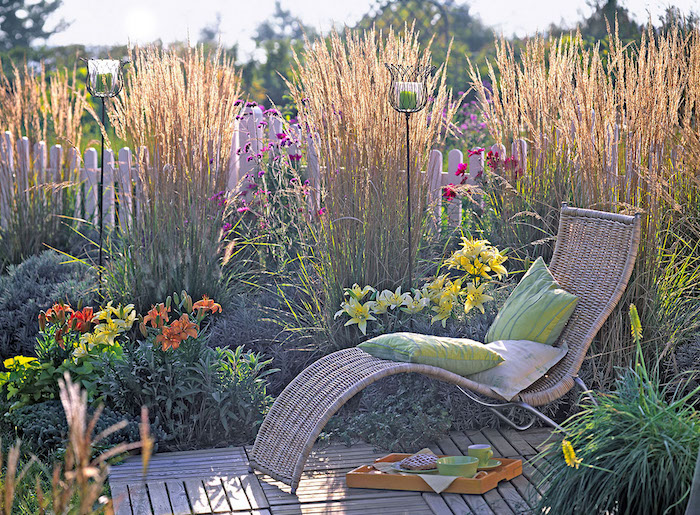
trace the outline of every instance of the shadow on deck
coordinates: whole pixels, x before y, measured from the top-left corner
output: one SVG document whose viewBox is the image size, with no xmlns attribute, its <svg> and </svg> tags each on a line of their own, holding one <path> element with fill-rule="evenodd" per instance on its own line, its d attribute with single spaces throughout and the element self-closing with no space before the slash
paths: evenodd
<svg viewBox="0 0 700 515">
<path fill-rule="evenodd" d="M 523 458 L 523 474 L 510 481 L 501 481 L 497 487 L 483 495 L 443 494 L 348 488 L 345 484 L 345 473 L 389 453 L 365 444 L 317 446 L 307 461 L 305 472 L 296 495 L 291 495 L 289 487 L 262 474 L 248 473 L 247 447 L 156 454 L 152 459 L 147 474 L 142 475 L 140 456 L 129 457 L 123 464 L 113 467 L 109 479 L 117 515 L 199 514 L 222 513 L 278 515 L 336 513 L 389 514 L 487 514 L 506 515 L 528 513 L 542 492 L 542 474 L 531 462 L 551 432 L 541 427 L 520 433 L 506 429 L 487 429 L 452 433 L 430 446 L 435 453 L 451 455 L 465 454 L 469 445 L 476 443 L 492 444 L 495 457 Z"/>
</svg>

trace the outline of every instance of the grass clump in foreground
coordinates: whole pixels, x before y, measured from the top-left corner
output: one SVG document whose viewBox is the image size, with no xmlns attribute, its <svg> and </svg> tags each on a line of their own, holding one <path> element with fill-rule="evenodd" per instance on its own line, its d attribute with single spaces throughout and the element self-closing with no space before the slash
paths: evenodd
<svg viewBox="0 0 700 515">
<path fill-rule="evenodd" d="M 700 387 L 678 398 L 661 387 L 657 373 L 648 371 L 642 354 L 640 342 L 642 329 L 634 304 L 630 309 L 633 336 L 637 346 L 637 361 L 634 368 L 626 369 L 617 382 L 617 390 L 610 394 L 595 394 L 598 405 L 587 405 L 563 424 L 567 434 L 562 447 L 552 446 L 540 455 L 551 467 L 545 479 L 549 484 L 546 494 L 539 503 L 538 509 L 549 508 L 549 513 L 565 513 L 670 514 L 683 514 L 688 499 L 700 442 L 700 413 L 692 407 L 691 401 L 700 391 Z"/>
<path fill-rule="evenodd" d="M 19 441 L 5 453 L 0 452 L 0 515 L 20 513 L 53 513 L 114 514 L 114 501 L 104 494 L 108 472 L 108 460 L 132 449 L 141 448 L 143 464 L 146 470 L 150 458 L 153 442 L 150 436 L 147 411 L 142 409 L 140 432 L 140 441 L 127 444 L 120 444 L 95 455 L 95 446 L 115 432 L 126 426 L 126 421 L 114 425 L 96 435 L 95 430 L 101 410 L 97 409 L 91 418 L 87 413 L 87 393 L 66 374 L 63 380 L 59 380 L 60 397 L 68 425 L 68 441 L 63 459 L 55 464 L 50 480 L 47 473 L 36 468 L 42 468 L 34 456 L 20 469 L 21 450 Z"/>
</svg>

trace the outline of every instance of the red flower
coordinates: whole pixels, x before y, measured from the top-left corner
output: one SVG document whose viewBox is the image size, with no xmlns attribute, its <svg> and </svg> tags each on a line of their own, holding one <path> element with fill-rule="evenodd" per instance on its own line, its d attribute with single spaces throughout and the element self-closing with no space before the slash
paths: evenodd
<svg viewBox="0 0 700 515">
<path fill-rule="evenodd" d="M 466 163 L 460 163 L 457 168 L 457 170 L 455 173 L 456 176 L 468 175 L 468 164 Z"/>
<path fill-rule="evenodd" d="M 163 303 L 160 303 L 156 306 L 152 306 L 151 310 L 148 313 L 144 318 L 143 323 L 146 324 L 151 323 L 152 327 L 157 328 L 161 328 L 169 321 L 169 317 L 167 313 L 170 311 L 170 308 L 166 308 Z"/>
<path fill-rule="evenodd" d="M 76 330 L 82 334 L 89 332 L 92 328 L 92 324 L 94 319 L 93 307 L 84 307 L 83 310 L 75 312 L 71 315 L 70 321 L 70 325 L 71 329 Z"/>
<path fill-rule="evenodd" d="M 477 149 L 469 150 L 468 151 L 468 156 L 470 157 L 474 155 L 480 155 L 486 150 L 483 148 L 475 148 Z"/>
<path fill-rule="evenodd" d="M 61 303 L 63 302 L 58 302 L 53 305 L 45 314 L 46 321 L 49 323 L 54 323 L 58 324 L 63 325 L 67 320 L 74 312 L 72 308 L 67 304 Z"/>
<path fill-rule="evenodd" d="M 457 194 L 457 190 L 455 185 L 451 183 L 446 186 L 443 187 L 443 191 L 442 194 L 443 198 L 447 201 L 450 201 L 456 198 Z"/>
</svg>

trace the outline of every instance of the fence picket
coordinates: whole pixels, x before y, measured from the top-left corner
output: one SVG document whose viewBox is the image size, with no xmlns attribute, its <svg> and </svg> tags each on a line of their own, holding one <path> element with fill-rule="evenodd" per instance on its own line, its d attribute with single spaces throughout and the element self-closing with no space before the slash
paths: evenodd
<svg viewBox="0 0 700 515">
<path fill-rule="evenodd" d="M 17 165 L 15 172 L 18 190 L 18 194 L 25 198 L 25 202 L 29 202 L 29 177 L 31 166 L 29 154 L 29 141 L 27 137 L 23 137 L 17 141 L 17 154 L 18 158 Z"/>
<path fill-rule="evenodd" d="M 85 219 L 89 222 L 96 225 L 98 224 L 98 187 L 99 175 L 97 155 L 97 151 L 93 148 L 89 148 L 85 151 L 84 158 L 84 167 L 81 171 L 81 180 L 83 183 L 83 193 L 85 213 Z"/>
<path fill-rule="evenodd" d="M 131 151 L 127 146 L 119 150 L 118 157 L 118 163 L 117 182 L 119 189 L 116 199 L 118 204 L 118 227 L 124 231 L 130 227 L 133 214 L 133 188 L 131 167 L 132 167 Z"/>
<path fill-rule="evenodd" d="M 453 149 L 448 154 L 448 169 L 447 174 L 443 174 L 442 181 L 442 185 L 445 186 L 452 183 L 458 182 L 456 173 L 460 164 L 464 162 L 463 153 L 457 149 Z M 457 197 L 448 201 L 447 200 L 446 208 L 448 223 L 449 225 L 456 226 L 461 223 L 462 215 L 462 202 L 461 198 Z M 441 190 L 441 198 L 443 202 L 445 201 Z"/>
<path fill-rule="evenodd" d="M 104 156 L 103 198 L 103 221 L 105 229 L 110 229 L 114 227 L 115 221 L 115 191 L 114 182 L 115 178 L 114 165 L 114 153 L 106 148 Z"/>
<path fill-rule="evenodd" d="M 35 186 L 38 186 L 52 182 L 47 172 L 47 155 L 46 144 L 44 141 L 40 141 L 35 144 L 33 149 L 34 167 Z"/>
</svg>

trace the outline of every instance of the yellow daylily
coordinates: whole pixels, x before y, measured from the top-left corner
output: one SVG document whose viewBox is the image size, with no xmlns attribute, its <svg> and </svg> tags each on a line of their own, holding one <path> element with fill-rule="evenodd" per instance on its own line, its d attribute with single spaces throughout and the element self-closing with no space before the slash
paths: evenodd
<svg viewBox="0 0 700 515">
<path fill-rule="evenodd" d="M 389 308 L 392 307 L 391 303 L 387 300 L 379 297 L 372 308 L 372 312 L 375 314 L 383 314 L 387 313 Z"/>
<path fill-rule="evenodd" d="M 482 277 L 488 280 L 490 277 L 488 273 L 490 271 L 490 267 L 486 264 L 480 262 L 478 258 L 475 258 L 472 264 L 464 269 L 473 277 Z"/>
<path fill-rule="evenodd" d="M 465 313 L 467 313 L 473 308 L 479 309 L 483 314 L 485 311 L 483 303 L 494 299 L 490 296 L 484 293 L 485 283 L 478 287 L 477 287 L 472 283 L 467 284 L 467 295 L 465 300 L 464 309 Z"/>
<path fill-rule="evenodd" d="M 423 297 L 420 291 L 416 291 L 414 298 L 409 296 L 409 300 L 405 307 L 401 308 L 402 311 L 411 314 L 416 314 L 421 312 L 424 308 L 430 304 L 430 299 L 426 297 Z"/>
<path fill-rule="evenodd" d="M 462 247 L 461 252 L 468 257 L 473 258 L 477 257 L 485 250 L 487 245 L 489 244 L 488 240 L 475 240 L 471 238 L 462 237 Z"/>
<path fill-rule="evenodd" d="M 366 325 L 368 320 L 377 320 L 370 313 L 370 309 L 374 306 L 375 302 L 373 301 L 369 301 L 363 304 L 356 299 L 352 298 L 345 309 L 346 313 L 352 318 L 345 323 L 345 327 L 356 323 L 364 336 L 366 333 Z"/>
<path fill-rule="evenodd" d="M 342 314 L 347 312 L 348 302 L 343 301 L 342 303 L 341 301 L 340 307 L 341 309 L 336 312 L 334 316 L 334 320 L 341 316 Z"/>
<path fill-rule="evenodd" d="M 373 287 L 367 285 L 363 288 L 360 288 L 356 282 L 349 291 L 351 296 L 359 301 L 363 299 L 368 293 L 376 291 Z"/>
<path fill-rule="evenodd" d="M 17 366 L 25 366 L 31 363 L 36 362 L 38 365 L 38 359 L 34 357 L 24 356 L 17 356 L 10 358 L 3 361 L 3 364 L 6 369 L 11 369 Z"/>
<path fill-rule="evenodd" d="M 388 290 L 384 290 L 380 295 L 378 300 L 382 300 L 388 302 L 391 309 L 402 306 L 407 305 L 411 297 L 409 292 L 402 293 L 400 285 L 394 292 Z"/>
<path fill-rule="evenodd" d="M 448 298 L 442 301 L 441 301 L 439 305 L 432 308 L 432 311 L 436 311 L 436 315 L 433 316 L 431 320 L 431 324 L 437 321 L 441 321 L 443 328 L 446 327 L 446 320 L 451 316 L 453 309 L 453 303 L 451 299 Z"/>
<path fill-rule="evenodd" d="M 487 262 L 490 270 L 497 274 L 499 280 L 502 279 L 502 276 L 507 276 L 508 272 L 506 268 L 502 265 L 508 258 L 496 251 L 491 258 Z"/>
<path fill-rule="evenodd" d="M 107 305 L 103 307 L 103 309 L 95 314 L 96 319 L 108 322 L 114 318 L 123 323 L 118 323 L 119 326 L 124 328 L 124 330 L 128 330 L 132 327 L 137 315 L 133 304 L 129 304 L 123 307 L 120 303 L 117 307 L 112 306 L 112 301 L 109 301 Z"/>
</svg>

